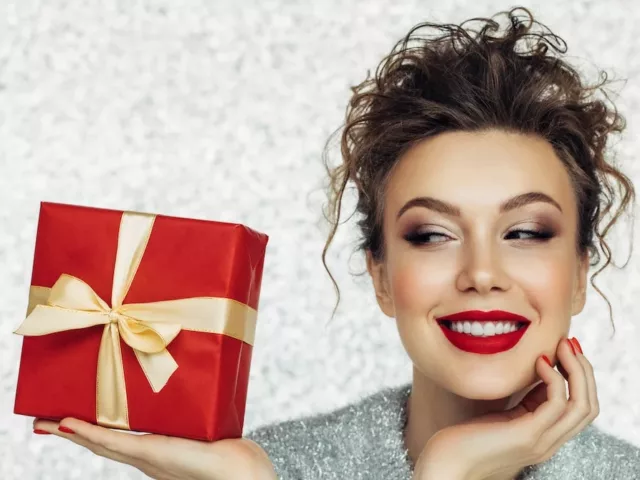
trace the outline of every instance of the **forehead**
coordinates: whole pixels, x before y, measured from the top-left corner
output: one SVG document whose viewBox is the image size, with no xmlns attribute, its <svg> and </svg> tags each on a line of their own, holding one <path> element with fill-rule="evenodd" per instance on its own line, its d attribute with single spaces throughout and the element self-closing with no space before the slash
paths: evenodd
<svg viewBox="0 0 640 480">
<path fill-rule="evenodd" d="M 568 214 L 575 207 L 573 189 L 567 171 L 549 143 L 539 137 L 493 130 L 485 132 L 447 132 L 430 138 L 414 146 L 402 156 L 392 173 L 387 186 L 386 209 L 397 212 L 405 202 L 415 197 L 427 195 L 458 205 L 463 211 L 487 207 L 494 208 L 506 199 L 519 194 L 534 191 L 545 193 L 555 199 Z"/>
</svg>

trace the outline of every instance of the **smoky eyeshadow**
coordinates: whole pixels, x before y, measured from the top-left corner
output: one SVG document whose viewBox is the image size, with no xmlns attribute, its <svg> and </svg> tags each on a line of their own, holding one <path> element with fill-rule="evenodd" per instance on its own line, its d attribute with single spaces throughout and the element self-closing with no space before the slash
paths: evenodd
<svg viewBox="0 0 640 480">
<path fill-rule="evenodd" d="M 550 238 L 561 234 L 565 227 L 564 222 L 552 213 L 542 212 L 537 213 L 523 216 L 516 220 L 510 221 L 507 228 L 505 228 L 505 235 L 510 231 L 519 230 L 537 231 L 543 238 Z M 433 218 L 426 219 L 427 215 L 423 213 L 419 215 L 415 214 L 413 218 L 407 218 L 399 230 L 401 238 L 407 240 L 411 237 L 415 237 L 427 233 L 431 233 L 435 235 L 452 235 L 451 229 L 445 226 L 443 222 L 434 222 Z"/>
</svg>

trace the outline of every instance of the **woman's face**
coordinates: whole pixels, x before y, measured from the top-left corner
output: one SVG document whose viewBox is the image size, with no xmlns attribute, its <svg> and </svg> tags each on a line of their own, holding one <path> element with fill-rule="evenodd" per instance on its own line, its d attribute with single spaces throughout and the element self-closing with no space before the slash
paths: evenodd
<svg viewBox="0 0 640 480">
<path fill-rule="evenodd" d="M 368 255 L 368 267 L 374 281 L 378 301 L 384 313 L 396 319 L 402 342 L 417 370 L 446 389 L 466 398 L 487 400 L 507 397 L 537 381 L 534 364 L 538 356 L 546 354 L 553 362 L 558 341 L 568 334 L 571 316 L 580 312 L 584 305 L 588 261 L 579 259 L 575 248 L 577 221 L 576 200 L 569 176 L 549 143 L 541 138 L 492 130 L 487 132 L 449 132 L 430 138 L 412 148 L 400 159 L 389 180 L 385 194 L 383 229 L 385 242 L 385 259 L 377 264 Z M 531 322 L 516 346 L 498 353 L 475 353 L 458 347 L 447 339 L 444 328 L 435 319 L 439 317 L 470 310 L 502 310 L 526 317 Z M 524 201 L 506 210 L 500 208 L 503 203 L 517 196 L 531 193 L 537 194 L 521 197 Z"/>
</svg>

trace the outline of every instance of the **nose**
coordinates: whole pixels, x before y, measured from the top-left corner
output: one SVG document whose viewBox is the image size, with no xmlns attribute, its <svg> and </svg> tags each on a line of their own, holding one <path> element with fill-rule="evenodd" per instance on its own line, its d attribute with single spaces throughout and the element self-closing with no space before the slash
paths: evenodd
<svg viewBox="0 0 640 480">
<path fill-rule="evenodd" d="M 463 254 L 462 264 L 456 281 L 456 285 L 459 290 L 465 292 L 474 290 L 480 294 L 485 295 L 495 290 L 500 291 L 505 291 L 509 289 L 510 285 L 510 280 L 502 267 L 500 255 L 497 247 L 493 247 L 488 243 L 484 243 L 467 244 Z"/>
</svg>

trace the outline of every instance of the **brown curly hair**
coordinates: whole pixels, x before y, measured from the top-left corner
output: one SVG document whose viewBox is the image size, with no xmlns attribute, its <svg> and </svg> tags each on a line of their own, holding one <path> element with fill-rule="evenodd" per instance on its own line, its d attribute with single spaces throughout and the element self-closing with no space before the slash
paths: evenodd
<svg viewBox="0 0 640 480">
<path fill-rule="evenodd" d="M 568 171 L 576 194 L 579 213 L 576 246 L 578 254 L 588 253 L 591 267 L 601 262 L 594 236 L 598 241 L 607 262 L 591 277 L 591 283 L 607 302 L 613 325 L 612 305 L 594 283 L 595 276 L 611 263 L 611 251 L 604 238 L 623 212 L 635 199 L 634 188 L 629 178 L 604 157 L 608 135 L 626 129 L 626 122 L 602 87 L 607 83 L 607 72 L 600 72 L 601 83 L 585 86 L 578 72 L 559 57 L 549 53 L 549 47 L 563 55 L 567 50 L 566 43 L 533 17 L 527 8 L 517 7 L 488 18 L 473 18 L 459 25 L 423 22 L 414 27 L 381 62 L 373 76 L 352 88 L 353 94 L 346 111 L 346 120 L 341 136 L 342 164 L 330 167 L 327 151 L 331 136 L 323 154 L 330 181 L 325 216 L 332 226 L 322 254 L 323 263 L 336 289 L 337 299 L 332 318 L 340 300 L 339 288 L 326 263 L 326 254 L 338 228 L 343 196 L 349 182 L 355 183 L 361 240 L 358 249 L 370 251 L 375 260 L 384 258 L 382 227 L 383 199 L 386 183 L 395 164 L 406 151 L 420 141 L 446 131 L 478 131 L 492 129 L 540 136 L 550 143 Z M 502 14 L 508 15 L 510 26 L 503 35 L 495 35 L 500 25 L 493 19 Z M 417 35 L 428 26 L 445 33 L 429 38 Z M 479 20 L 484 24 L 479 31 L 464 28 L 465 23 Z M 608 221 L 603 220 L 612 211 L 618 186 L 620 204 Z M 515 14 L 519 9 L 525 12 L 526 24 Z M 599 90 L 611 106 L 594 95 Z M 531 31 L 534 24 L 541 25 L 543 32 Z"/>
</svg>

